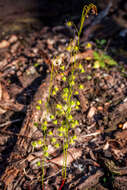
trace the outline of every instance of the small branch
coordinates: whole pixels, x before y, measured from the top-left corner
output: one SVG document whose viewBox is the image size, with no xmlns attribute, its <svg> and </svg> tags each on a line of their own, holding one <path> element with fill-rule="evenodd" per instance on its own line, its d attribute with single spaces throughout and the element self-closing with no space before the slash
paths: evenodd
<svg viewBox="0 0 127 190">
<path fill-rule="evenodd" d="M 0 128 L 5 127 L 3 126 L 9 125 L 13 123 L 15 123 L 21 121 L 21 119 L 17 119 L 12 121 L 7 121 L 6 123 L 0 124 Z"/>
</svg>

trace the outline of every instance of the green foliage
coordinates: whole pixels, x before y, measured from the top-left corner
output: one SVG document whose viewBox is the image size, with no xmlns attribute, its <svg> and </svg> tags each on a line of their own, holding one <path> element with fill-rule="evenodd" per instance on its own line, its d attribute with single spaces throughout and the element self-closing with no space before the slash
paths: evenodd
<svg viewBox="0 0 127 190">
<path fill-rule="evenodd" d="M 116 66 L 117 64 L 118 63 L 109 56 L 103 53 L 101 53 L 94 51 L 94 54 L 93 52 L 95 62 L 94 63 L 93 68 L 97 69 L 98 68 L 108 68 L 106 67 Z"/>
<path fill-rule="evenodd" d="M 103 49 L 103 46 L 107 44 L 105 43 L 108 42 L 104 39 L 98 40 L 100 39 L 96 39 L 95 41 L 97 45 L 97 48 L 102 49 Z"/>
</svg>

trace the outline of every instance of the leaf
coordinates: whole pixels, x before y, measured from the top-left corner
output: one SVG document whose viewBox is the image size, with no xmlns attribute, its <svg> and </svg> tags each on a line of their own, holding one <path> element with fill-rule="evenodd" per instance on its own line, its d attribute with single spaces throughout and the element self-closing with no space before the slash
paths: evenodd
<svg viewBox="0 0 127 190">
<path fill-rule="evenodd" d="M 99 44 L 100 42 L 98 39 L 94 40 L 97 41 L 95 42 Z"/>
<path fill-rule="evenodd" d="M 117 65 L 117 62 L 112 59 L 111 61 L 110 59 L 107 63 L 108 65 L 113 66 Z"/>
<path fill-rule="evenodd" d="M 107 40 L 103 39 L 100 41 L 100 45 L 103 45 L 107 42 L 105 41 Z"/>
<path fill-rule="evenodd" d="M 94 59 L 99 60 L 100 58 L 99 52 L 98 54 L 95 50 L 93 53 Z"/>
<path fill-rule="evenodd" d="M 82 153 L 82 150 L 77 148 L 69 148 L 68 151 L 67 160 L 66 165 L 67 163 L 67 167 L 75 160 L 81 157 Z M 59 157 L 53 158 L 54 159 L 50 160 L 51 162 L 56 164 L 60 166 L 64 165 L 63 164 L 64 157 L 64 153 L 62 153 Z"/>
<path fill-rule="evenodd" d="M 101 68 L 105 68 L 106 66 L 104 62 L 102 61 L 100 62 L 99 63 Z"/>
</svg>

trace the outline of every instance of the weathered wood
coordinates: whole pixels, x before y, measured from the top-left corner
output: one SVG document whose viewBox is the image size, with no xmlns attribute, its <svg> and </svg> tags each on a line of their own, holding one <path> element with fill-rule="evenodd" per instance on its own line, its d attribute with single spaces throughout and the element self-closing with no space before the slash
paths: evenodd
<svg viewBox="0 0 127 190">
<path fill-rule="evenodd" d="M 24 138 L 18 137 L 17 142 L 15 146 L 15 150 L 20 150 L 16 152 L 12 152 L 10 158 L 10 163 L 12 163 L 12 165 L 7 167 L 4 173 L 1 178 L 1 179 L 4 183 L 6 188 L 4 189 L 7 189 L 8 185 L 10 185 L 14 180 L 17 175 L 22 172 L 24 165 L 24 161 L 28 154 L 29 148 L 29 144 L 30 146 L 32 136 L 34 133 L 36 129 L 36 128 L 34 125 L 34 123 L 39 121 L 41 120 L 43 116 L 43 112 L 46 108 L 45 107 L 46 98 L 48 97 L 49 93 L 50 74 L 49 74 L 45 80 L 39 88 L 36 94 L 32 103 L 31 104 L 26 116 L 26 118 L 24 122 L 21 130 L 19 134 L 19 135 L 23 136 L 27 136 L 29 138 Z M 37 103 L 38 102 L 36 101 L 41 99 L 42 101 L 41 110 L 37 110 L 36 107 Z"/>
</svg>

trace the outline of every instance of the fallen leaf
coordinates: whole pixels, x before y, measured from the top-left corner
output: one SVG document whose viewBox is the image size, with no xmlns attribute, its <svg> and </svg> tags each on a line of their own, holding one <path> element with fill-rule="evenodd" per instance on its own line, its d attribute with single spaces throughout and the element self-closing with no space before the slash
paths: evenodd
<svg viewBox="0 0 127 190">
<path fill-rule="evenodd" d="M 89 60 L 93 58 L 93 50 L 88 50 L 82 53 L 79 53 L 74 56 L 73 55 L 70 59 L 70 63 L 75 62 L 75 61 L 85 59 Z M 88 59 L 88 58 L 89 58 L 90 59 Z"/>
<path fill-rule="evenodd" d="M 5 48 L 7 48 L 10 44 L 8 41 L 4 40 L 0 42 L 0 49 Z"/>
<path fill-rule="evenodd" d="M 83 95 L 82 91 L 79 91 L 79 96 L 80 104 L 82 109 L 82 113 L 87 111 L 88 107 L 88 101 L 84 95 Z"/>
<path fill-rule="evenodd" d="M 68 148 L 67 159 L 67 167 L 75 160 L 79 158 L 82 154 L 82 153 L 81 149 L 71 148 L 69 150 Z M 62 166 L 64 162 L 64 155 L 63 152 L 60 156 L 49 161 L 56 164 L 57 165 Z"/>
<path fill-rule="evenodd" d="M 18 39 L 16 35 L 12 35 L 9 40 L 10 43 L 13 43 L 17 41 Z"/>
<path fill-rule="evenodd" d="M 3 109 L 0 107 L 0 114 L 4 114 L 7 110 Z"/>
</svg>

